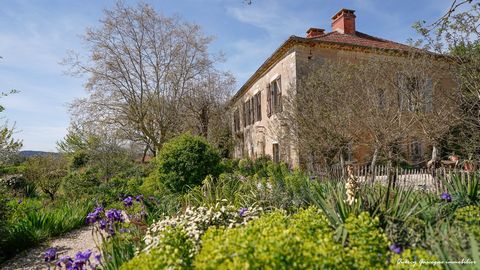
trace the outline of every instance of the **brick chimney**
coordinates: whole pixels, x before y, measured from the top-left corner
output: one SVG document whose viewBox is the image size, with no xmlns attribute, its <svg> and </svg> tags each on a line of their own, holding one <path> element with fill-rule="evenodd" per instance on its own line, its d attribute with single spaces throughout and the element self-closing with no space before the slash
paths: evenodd
<svg viewBox="0 0 480 270">
<path fill-rule="evenodd" d="M 324 32 L 325 30 L 323 29 L 315 28 L 312 28 L 308 29 L 306 33 L 307 33 L 307 38 L 313 38 L 321 36 L 325 34 Z"/>
<path fill-rule="evenodd" d="M 356 30 L 355 25 L 355 20 L 356 16 L 354 14 L 354 10 L 345 9 L 341 9 L 340 11 L 335 14 L 332 18 L 332 31 L 335 31 L 344 34 L 355 34 Z"/>
</svg>

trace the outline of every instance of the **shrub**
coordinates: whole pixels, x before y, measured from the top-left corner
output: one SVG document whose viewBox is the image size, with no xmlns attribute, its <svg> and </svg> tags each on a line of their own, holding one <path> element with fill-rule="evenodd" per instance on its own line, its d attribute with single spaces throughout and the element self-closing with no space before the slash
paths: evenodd
<svg viewBox="0 0 480 270">
<path fill-rule="evenodd" d="M 67 169 L 68 165 L 67 161 L 63 156 L 57 155 L 52 155 L 33 157 L 29 158 L 26 163 L 25 176 L 27 180 L 35 183 L 37 187 L 38 187 L 53 200 L 55 199 L 55 196 L 61 184 L 63 177 L 67 175 Z"/>
<path fill-rule="evenodd" d="M 334 232 L 324 215 L 316 207 L 302 210 L 290 217 L 278 211 L 264 216 L 242 227 L 231 229 L 213 228 L 209 229 L 202 239 L 202 249 L 195 259 L 194 266 L 199 269 L 328 269 L 379 269 L 387 267 L 387 238 L 378 227 L 378 219 L 369 217 L 368 213 L 363 213 L 358 217 L 347 218 L 346 229 L 349 235 L 346 247 L 334 240 Z"/>
<path fill-rule="evenodd" d="M 142 253 L 123 265 L 119 270 L 151 270 L 174 269 L 187 269 L 191 268 L 192 260 L 191 252 L 194 248 L 194 243 L 190 237 L 180 228 L 170 228 L 162 232 L 161 243 L 157 248 L 151 250 L 147 253 Z"/>
<path fill-rule="evenodd" d="M 160 180 L 164 183 L 166 187 L 175 192 L 182 192 L 193 186 L 200 184 L 207 175 L 211 174 L 215 176 L 219 175 L 219 167 L 220 157 L 217 151 L 201 137 L 188 134 L 184 134 L 174 139 L 164 145 L 157 158 L 157 163 Z"/>
<path fill-rule="evenodd" d="M 333 235 L 325 218 L 312 208 L 295 215 L 289 220 L 282 212 L 271 213 L 246 226 L 228 230 L 218 229 L 209 229 L 202 239 L 203 243 L 202 248 L 195 260 L 195 266 L 199 269 L 244 269 L 248 267 L 255 269 L 288 269 L 292 268 L 299 269 L 324 268 L 334 268 L 328 257 L 336 257 L 332 243 Z"/>
<path fill-rule="evenodd" d="M 161 244 L 162 232 L 171 228 L 179 228 L 185 231 L 188 236 L 197 244 L 199 244 L 200 239 L 207 229 L 211 227 L 218 227 L 222 226 L 232 228 L 237 226 L 244 225 L 251 220 L 256 219 L 262 210 L 261 208 L 252 207 L 239 209 L 229 204 L 225 201 L 217 203 L 214 207 L 188 207 L 185 212 L 175 217 L 167 217 L 151 225 L 144 238 L 146 247 L 143 251 L 148 251 L 155 248 L 160 244 Z"/>
<path fill-rule="evenodd" d="M 62 188 L 64 195 L 69 198 L 73 198 L 77 199 L 82 197 L 86 195 L 92 195 L 98 192 L 99 185 L 101 184 L 95 171 L 90 169 L 86 169 L 81 171 L 72 171 L 63 179 L 62 184 Z"/>
<path fill-rule="evenodd" d="M 387 251 L 388 241 L 386 235 L 378 228 L 379 224 L 379 217 L 371 218 L 367 212 L 363 212 L 357 217 L 351 216 L 346 220 L 345 227 L 348 234 L 348 245 L 344 253 L 345 257 L 342 263 L 349 266 L 350 269 L 357 269 L 380 268 L 385 265 L 385 261 L 387 260 Z"/>
<path fill-rule="evenodd" d="M 454 226 L 459 228 L 463 230 L 466 234 L 471 232 L 477 240 L 480 240 L 480 206 L 468 206 L 456 210 L 454 217 L 455 218 L 454 222 Z"/>
</svg>

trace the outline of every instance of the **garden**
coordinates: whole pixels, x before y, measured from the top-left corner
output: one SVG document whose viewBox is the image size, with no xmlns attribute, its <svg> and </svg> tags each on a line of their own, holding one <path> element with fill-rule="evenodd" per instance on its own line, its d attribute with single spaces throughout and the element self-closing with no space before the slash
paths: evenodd
<svg viewBox="0 0 480 270">
<path fill-rule="evenodd" d="M 201 137 L 183 134 L 167 142 L 154 160 L 147 164 L 132 161 L 125 152 L 119 151 L 104 165 L 96 159 L 106 155 L 93 146 L 54 156 L 34 157 L 2 169 L 3 174 L 17 177 L 2 178 L 1 228 L 0 256 L 4 261 L 22 251 L 77 228 L 90 225 L 98 246 L 98 253 L 91 250 L 79 250 L 74 257 L 63 256 L 53 247 L 47 248 L 37 266 L 53 269 L 366 269 L 408 269 L 415 267 L 438 269 L 476 269 L 479 260 L 480 222 L 479 173 L 471 173 L 468 178 L 456 177 L 443 181 L 444 190 L 440 193 L 418 190 L 403 186 L 391 187 L 375 184 L 360 183 L 354 190 L 341 179 L 320 180 L 300 170 L 291 170 L 284 164 L 272 162 L 268 157 L 237 160 L 221 158 L 218 150 Z"/>
</svg>

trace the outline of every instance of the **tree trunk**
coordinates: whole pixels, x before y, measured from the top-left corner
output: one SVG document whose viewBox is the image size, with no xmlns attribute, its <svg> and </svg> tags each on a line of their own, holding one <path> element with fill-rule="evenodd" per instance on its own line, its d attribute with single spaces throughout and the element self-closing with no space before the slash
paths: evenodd
<svg viewBox="0 0 480 270">
<path fill-rule="evenodd" d="M 375 148 L 372 159 L 370 166 L 370 170 L 371 180 L 370 179 L 371 184 L 373 184 L 375 179 L 375 168 L 378 156 L 378 147 L 375 147 Z"/>
<path fill-rule="evenodd" d="M 437 191 L 440 190 L 440 184 L 441 183 L 437 182 L 436 175 L 436 169 L 438 165 L 438 158 L 439 160 L 438 154 L 438 150 L 435 144 L 432 148 L 432 152 L 431 161 L 430 159 L 427 163 L 427 167 L 430 171 L 431 172 L 432 180 Z"/>
<path fill-rule="evenodd" d="M 142 163 L 145 163 L 146 156 L 149 148 L 148 144 L 147 144 L 144 149 L 142 157 Z"/>
</svg>

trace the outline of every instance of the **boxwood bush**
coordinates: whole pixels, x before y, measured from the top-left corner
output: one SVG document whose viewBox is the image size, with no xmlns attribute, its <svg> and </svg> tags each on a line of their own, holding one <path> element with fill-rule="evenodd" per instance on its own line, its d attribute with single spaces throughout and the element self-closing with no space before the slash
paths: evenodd
<svg viewBox="0 0 480 270">
<path fill-rule="evenodd" d="M 205 177 L 210 174 L 216 176 L 220 173 L 220 156 L 216 149 L 209 144 L 204 138 L 186 133 L 173 139 L 165 144 L 159 154 L 156 161 L 158 177 L 160 181 L 164 183 L 166 187 L 175 192 L 182 192 L 195 185 L 200 185 Z"/>
</svg>

